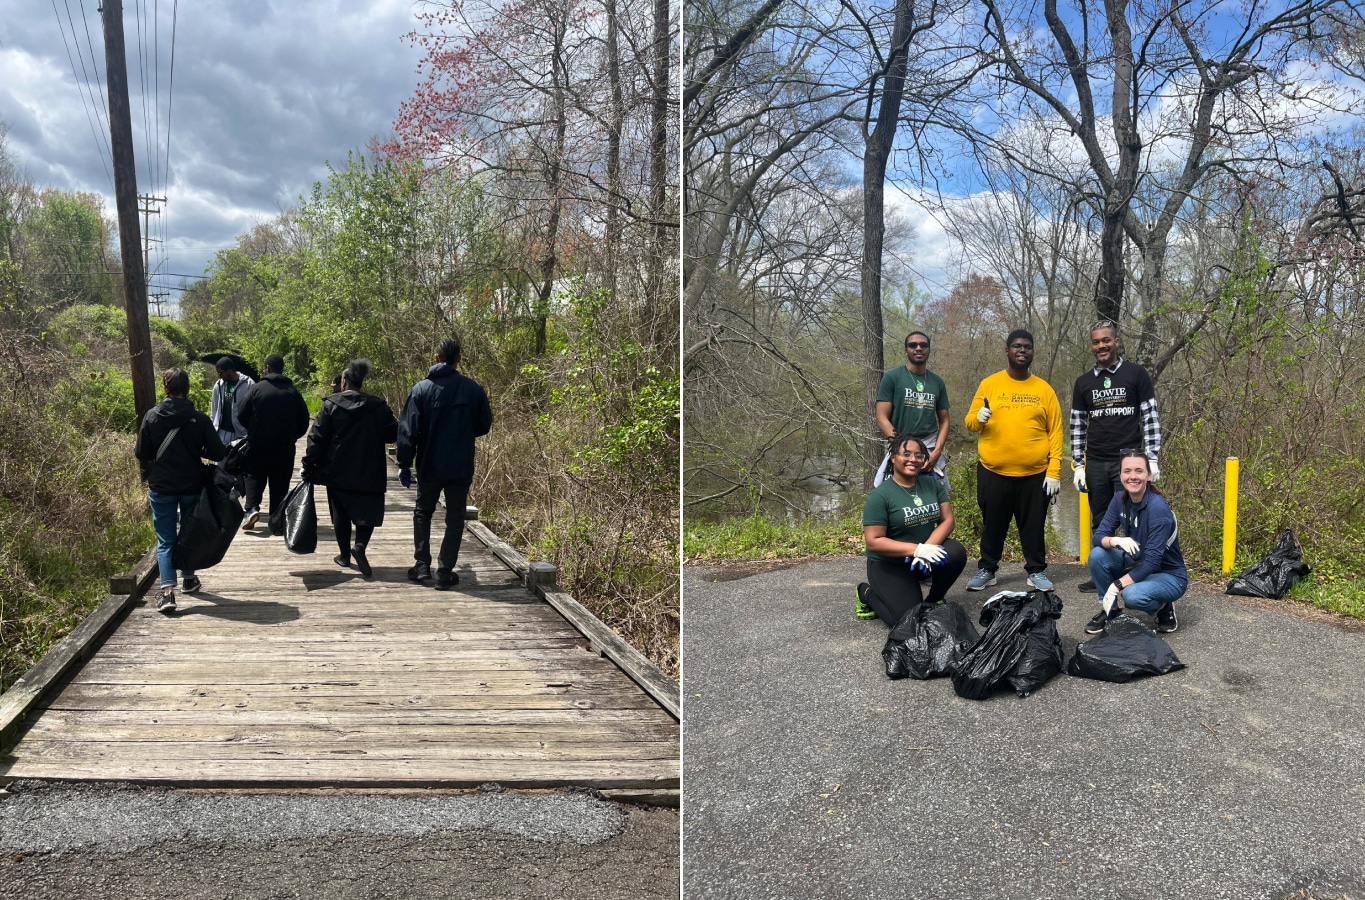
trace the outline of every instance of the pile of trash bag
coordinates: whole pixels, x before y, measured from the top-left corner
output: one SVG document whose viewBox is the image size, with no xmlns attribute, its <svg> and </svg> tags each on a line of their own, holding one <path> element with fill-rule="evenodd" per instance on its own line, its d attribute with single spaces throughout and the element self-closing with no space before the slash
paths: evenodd
<svg viewBox="0 0 1365 900">
<path fill-rule="evenodd" d="M 1275 548 L 1265 557 L 1228 583 L 1225 594 L 1281 599 L 1299 579 L 1311 573 L 1311 567 L 1302 559 L 1303 551 L 1290 529 L 1286 529 L 1279 536 Z"/>
<path fill-rule="evenodd" d="M 1007 591 L 996 594 L 985 602 L 979 620 L 985 630 L 978 641 L 961 656 L 952 673 L 954 688 L 958 695 L 968 699 L 988 699 L 1000 683 L 1005 682 L 1022 697 L 1035 691 L 1062 670 L 1063 654 L 1056 625 L 1063 608 L 1062 601 L 1050 592 L 1036 591 L 1028 593 Z"/>
<path fill-rule="evenodd" d="M 1067 674 L 1116 683 L 1124 683 L 1136 677 L 1167 674 L 1185 667 L 1172 649 L 1154 630 L 1130 615 L 1121 613 L 1108 621 L 1102 635 L 1078 645 L 1076 652 L 1067 664 Z"/>
<path fill-rule="evenodd" d="M 892 629 L 882 652 L 887 676 L 892 679 L 912 678 L 921 680 L 951 675 L 963 653 L 978 641 L 979 633 L 968 612 L 959 604 L 951 602 L 931 605 L 922 603 L 910 609 Z"/>
<path fill-rule="evenodd" d="M 174 567 L 178 570 L 198 571 L 212 567 L 223 559 L 244 518 L 244 510 L 232 494 L 234 479 L 216 465 L 206 465 L 204 485 L 193 509 L 182 518 L 172 557 Z"/>
</svg>

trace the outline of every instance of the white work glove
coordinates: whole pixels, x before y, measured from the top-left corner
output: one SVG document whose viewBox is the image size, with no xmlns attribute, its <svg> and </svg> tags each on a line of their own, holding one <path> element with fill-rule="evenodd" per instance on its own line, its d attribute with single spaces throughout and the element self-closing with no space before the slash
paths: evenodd
<svg viewBox="0 0 1365 900">
<path fill-rule="evenodd" d="M 935 565 L 940 563 L 947 558 L 946 550 L 940 545 L 936 545 L 928 543 L 919 543 L 912 558 L 921 560 L 931 565 Z"/>
<path fill-rule="evenodd" d="M 1120 584 L 1116 581 L 1112 583 L 1102 599 L 1103 609 L 1106 614 L 1110 613 L 1116 604 L 1121 598 Z"/>
<path fill-rule="evenodd" d="M 1045 477 L 1043 489 L 1049 498 L 1055 497 L 1060 493 L 1061 487 L 1061 483 L 1060 478 Z"/>
<path fill-rule="evenodd" d="M 1160 479 L 1160 470 L 1157 461 L 1149 458 L 1149 467 L 1152 483 Z"/>
<path fill-rule="evenodd" d="M 1121 550 L 1128 555 L 1136 557 L 1139 553 L 1140 549 L 1140 545 L 1131 537 L 1111 537 L 1111 546 Z"/>
<path fill-rule="evenodd" d="M 991 416 L 992 415 L 992 411 L 989 406 L 983 404 L 977 415 L 978 422 L 984 425 Z"/>
<path fill-rule="evenodd" d="M 1083 492 L 1087 491 L 1087 485 L 1085 467 L 1083 464 L 1078 466 L 1073 465 L 1074 473 L 1073 479 L 1077 492 Z"/>
</svg>

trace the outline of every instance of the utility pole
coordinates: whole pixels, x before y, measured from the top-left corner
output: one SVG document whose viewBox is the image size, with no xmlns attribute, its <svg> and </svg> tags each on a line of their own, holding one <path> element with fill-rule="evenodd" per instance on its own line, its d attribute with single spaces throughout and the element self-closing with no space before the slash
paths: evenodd
<svg viewBox="0 0 1365 900">
<path fill-rule="evenodd" d="M 150 237 L 149 219 L 150 215 L 160 215 L 160 209 L 153 207 L 153 204 L 166 203 L 166 197 L 155 197 L 148 194 L 138 194 L 139 210 L 143 217 L 143 250 L 145 283 L 148 287 L 148 296 L 150 301 L 156 303 L 156 312 L 157 316 L 162 316 L 161 299 L 165 295 L 161 292 L 151 291 L 150 284 L 152 273 L 149 260 L 151 243 L 159 243 L 161 240 Z"/>
<path fill-rule="evenodd" d="M 107 81 L 113 169 L 125 294 L 128 338 L 136 415 L 139 422 L 156 401 L 152 352 L 148 318 L 147 289 L 143 256 L 140 251 L 137 193 L 126 63 L 122 0 L 104 0 L 100 9 L 105 40 Z"/>
</svg>

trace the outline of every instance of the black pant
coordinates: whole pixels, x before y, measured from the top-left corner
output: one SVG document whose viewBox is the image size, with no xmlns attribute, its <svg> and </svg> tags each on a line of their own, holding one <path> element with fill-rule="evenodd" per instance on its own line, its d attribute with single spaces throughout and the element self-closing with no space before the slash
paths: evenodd
<svg viewBox="0 0 1365 900">
<path fill-rule="evenodd" d="M 444 492 L 446 505 L 445 528 L 437 563 L 437 573 L 449 572 L 455 569 L 462 540 L 468 492 L 471 482 L 467 480 L 438 481 L 428 480 L 419 480 L 413 520 L 414 528 L 415 561 L 431 566 L 430 536 L 431 522 L 440 495 Z"/>
<path fill-rule="evenodd" d="M 1025 559 L 1025 569 L 1029 574 L 1046 570 L 1044 529 L 1049 499 L 1044 490 L 1045 471 L 1033 475 L 1013 477 L 992 473 L 978 461 L 977 472 L 977 500 L 983 519 L 979 566 L 992 572 L 997 571 L 1011 519 L 1016 522 Z"/>
<path fill-rule="evenodd" d="M 1092 460 L 1087 458 L 1085 464 L 1088 500 L 1091 516 L 1091 532 L 1098 527 L 1113 497 L 1117 493 L 1123 490 L 1119 476 L 1121 469 L 1121 460 Z M 1083 535 L 1081 540 L 1089 540 L 1091 535 Z"/>
<path fill-rule="evenodd" d="M 864 601 L 875 610 L 879 619 L 892 628 L 909 611 L 922 602 L 937 603 L 943 600 L 949 590 L 966 566 L 967 556 L 965 548 L 957 541 L 950 538 L 942 543 L 948 557 L 941 563 L 932 567 L 932 579 L 928 597 L 923 597 L 919 574 L 903 562 L 890 562 L 869 558 L 866 562 L 867 577 L 870 587 L 864 596 Z"/>
<path fill-rule="evenodd" d="M 351 533 L 353 521 L 357 516 L 348 506 L 348 499 L 344 493 L 329 488 L 327 494 L 330 518 L 334 528 L 336 540 L 343 558 L 350 559 L 352 547 Z M 374 532 L 374 526 L 356 523 L 354 546 L 363 551 L 367 546 Z"/>
<path fill-rule="evenodd" d="M 290 444 L 287 448 L 264 451 L 254 451 L 257 455 L 252 472 L 247 474 L 245 482 L 245 501 L 247 510 L 260 507 L 267 484 L 269 488 L 271 521 L 271 530 L 275 533 L 283 533 L 283 519 L 280 518 L 276 529 L 276 513 L 282 517 L 284 499 L 288 492 L 295 462 L 295 447 Z"/>
</svg>

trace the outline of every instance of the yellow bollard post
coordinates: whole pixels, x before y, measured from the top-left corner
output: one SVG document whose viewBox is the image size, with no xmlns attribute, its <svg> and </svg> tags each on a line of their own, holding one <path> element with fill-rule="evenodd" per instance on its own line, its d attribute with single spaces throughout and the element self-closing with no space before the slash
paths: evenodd
<svg viewBox="0 0 1365 900">
<path fill-rule="evenodd" d="M 1090 549 L 1090 540 L 1093 529 L 1091 522 L 1090 510 L 1087 493 L 1078 492 L 1079 506 L 1078 524 L 1079 532 L 1080 562 L 1082 566 L 1087 566 Z"/>
<path fill-rule="evenodd" d="M 1225 470 L 1224 516 L 1223 525 L 1223 574 L 1231 573 L 1235 564 L 1235 557 L 1237 526 L 1239 460 L 1235 456 L 1226 459 Z"/>
</svg>

